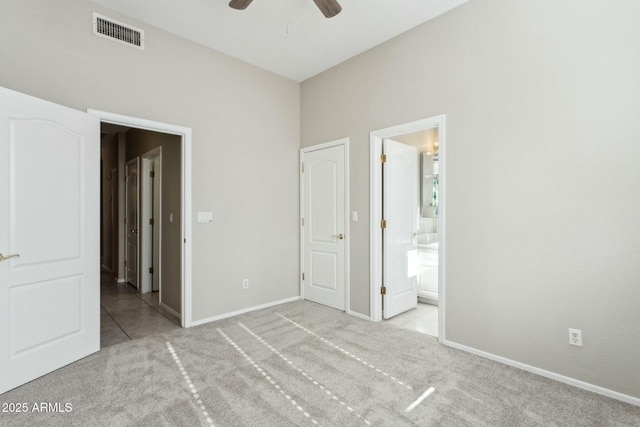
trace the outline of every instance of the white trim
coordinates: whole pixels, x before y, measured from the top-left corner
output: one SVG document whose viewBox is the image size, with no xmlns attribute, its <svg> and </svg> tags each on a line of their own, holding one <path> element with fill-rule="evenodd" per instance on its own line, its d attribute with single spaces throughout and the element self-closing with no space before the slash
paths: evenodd
<svg viewBox="0 0 640 427">
<path fill-rule="evenodd" d="M 438 338 L 441 343 L 445 338 L 445 264 L 445 251 L 446 183 L 446 136 L 445 132 L 446 116 L 441 115 L 370 132 L 370 278 L 370 317 L 372 321 L 380 321 L 382 317 L 382 307 L 379 289 L 382 282 L 382 237 L 380 231 L 380 222 L 382 218 L 382 170 L 380 159 L 382 152 L 382 139 L 391 137 L 438 127 L 439 150 L 440 197 L 438 221 L 439 245 L 438 253 L 439 263 L 438 297 L 439 301 L 438 320 Z"/>
<path fill-rule="evenodd" d="M 371 320 L 370 316 L 367 316 L 363 314 L 353 311 L 352 311 L 348 309 L 346 312 L 346 314 L 353 316 L 360 319 L 369 321 Z"/>
<path fill-rule="evenodd" d="M 457 343 L 441 338 L 440 343 L 447 346 L 510 366 L 516 368 L 554 380 L 608 397 L 634 405 L 640 406 L 640 398 L 638 398 L 592 384 L 556 373 L 539 368 L 509 359 L 490 353 Z"/>
<path fill-rule="evenodd" d="M 197 326 L 216 321 L 251 312 L 275 306 L 300 300 L 301 298 L 298 296 L 272 302 L 228 313 L 199 320 L 191 322 L 191 326 Z"/>
<path fill-rule="evenodd" d="M 164 310 L 165 310 L 174 316 L 179 319 L 181 317 L 179 313 L 170 307 L 165 304 L 161 302 L 159 302 L 159 306 Z"/>
<path fill-rule="evenodd" d="M 299 213 L 300 247 L 300 269 L 299 273 L 300 293 L 300 299 L 304 299 L 304 284 L 302 278 L 302 271 L 304 268 L 304 230 L 301 224 L 302 219 L 304 216 L 304 175 L 302 172 L 302 167 L 304 160 L 304 154 L 306 153 L 343 145 L 344 153 L 344 206 L 345 262 L 345 312 L 351 315 L 350 304 L 350 221 L 350 160 L 349 153 L 350 151 L 349 138 L 345 137 L 340 139 L 300 149 L 299 182 L 300 200 Z"/>
<path fill-rule="evenodd" d="M 104 122 L 164 133 L 172 134 L 180 136 L 182 140 L 182 165 L 181 169 L 182 179 L 182 241 L 184 242 L 181 260 L 182 270 L 182 314 L 181 319 L 182 327 L 188 328 L 193 325 L 192 320 L 192 197 L 191 177 L 192 133 L 191 128 L 164 123 L 112 113 L 87 108 L 87 113 L 97 116 L 101 122 Z"/>
</svg>

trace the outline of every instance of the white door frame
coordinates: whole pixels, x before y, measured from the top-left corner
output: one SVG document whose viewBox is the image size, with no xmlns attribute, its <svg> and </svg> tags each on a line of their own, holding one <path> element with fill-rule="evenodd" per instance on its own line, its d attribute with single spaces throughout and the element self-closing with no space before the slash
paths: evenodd
<svg viewBox="0 0 640 427">
<path fill-rule="evenodd" d="M 438 227 L 439 238 L 438 293 L 439 302 L 438 319 L 438 338 L 441 343 L 444 341 L 446 300 L 445 295 L 445 230 L 446 194 L 445 190 L 446 182 L 445 175 L 446 171 L 445 114 L 370 132 L 370 269 L 370 320 L 379 322 L 382 318 L 382 298 L 380 292 L 382 281 L 382 235 L 380 226 L 382 218 L 382 165 L 380 158 L 382 151 L 382 139 L 438 127 L 439 149 L 439 173 L 441 178 L 439 189 L 439 204 Z"/>
<path fill-rule="evenodd" d="M 181 161 L 182 193 L 181 214 L 182 222 L 181 226 L 183 246 L 181 257 L 182 279 L 181 293 L 182 297 L 182 314 L 181 326 L 187 328 L 192 326 L 192 196 L 192 186 L 191 182 L 192 170 L 192 129 L 185 127 L 112 113 L 87 108 L 88 113 L 97 116 L 101 122 L 105 122 L 130 127 L 164 133 L 177 135 L 181 137 Z"/>
<path fill-rule="evenodd" d="M 345 155 L 344 162 L 344 181 L 345 191 L 344 195 L 345 199 L 344 208 L 345 228 L 344 232 L 345 236 L 344 240 L 345 248 L 344 254 L 345 258 L 344 262 L 345 270 L 345 312 L 351 315 L 355 314 L 350 309 L 350 230 L 349 211 L 350 207 L 349 184 L 349 137 L 336 140 L 300 149 L 300 217 L 299 221 L 300 227 L 300 269 L 299 274 L 300 298 L 304 300 L 304 284 L 302 279 L 302 275 L 305 266 L 304 261 L 304 229 L 302 225 L 302 221 L 304 217 L 304 208 L 305 204 L 303 164 L 305 153 L 339 146 L 343 146 Z"/>
<path fill-rule="evenodd" d="M 161 256 L 159 242 L 162 237 L 161 232 L 161 209 L 159 209 L 161 201 L 161 192 L 160 195 L 160 200 L 155 200 L 153 196 L 159 186 L 161 190 L 162 182 L 162 174 L 161 170 L 162 158 L 162 146 L 159 146 L 141 155 L 141 193 L 140 214 L 141 222 L 140 227 L 141 231 L 140 240 L 141 245 L 140 256 L 140 263 L 141 271 L 140 275 L 141 291 L 143 293 L 151 292 L 153 288 L 153 284 L 148 272 L 150 267 L 154 267 L 153 276 L 161 279 L 161 268 L 160 264 L 156 265 L 152 262 L 154 245 L 157 249 L 161 260 Z M 147 219 L 152 217 L 154 220 L 153 228 Z M 153 239 L 152 230 L 154 235 L 158 234 L 158 239 Z M 152 170 L 154 173 L 154 178 L 149 177 Z M 154 179 L 154 186 L 151 185 L 151 179 Z"/>
</svg>

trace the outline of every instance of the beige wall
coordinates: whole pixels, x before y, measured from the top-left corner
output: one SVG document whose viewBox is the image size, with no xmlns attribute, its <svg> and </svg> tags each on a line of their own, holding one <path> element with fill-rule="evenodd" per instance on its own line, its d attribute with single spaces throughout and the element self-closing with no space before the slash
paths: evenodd
<svg viewBox="0 0 640 427">
<path fill-rule="evenodd" d="M 126 132 L 126 160 L 128 161 L 144 154 L 158 147 L 162 147 L 162 161 L 161 170 L 162 174 L 161 213 L 161 275 L 162 280 L 161 289 L 161 302 L 165 304 L 178 313 L 182 313 L 181 286 L 181 266 L 180 259 L 182 244 L 180 225 L 181 221 L 181 182 L 182 178 L 181 169 L 181 137 L 174 135 L 138 129 L 132 129 Z M 174 217 L 170 222 L 170 215 Z"/>
<path fill-rule="evenodd" d="M 90 108 L 188 127 L 193 129 L 193 212 L 213 211 L 214 222 L 206 224 L 193 223 L 193 319 L 198 320 L 299 295 L 298 221 L 299 84 L 117 14 L 84 0 L 0 0 L 0 85 L 80 110 Z M 141 51 L 92 35 L 92 15 L 94 11 L 145 29 L 146 49 Z M 250 289 L 242 290 L 243 278 L 250 278 Z"/>
<path fill-rule="evenodd" d="M 351 225 L 351 309 L 369 314 L 369 222 L 366 213 L 369 209 L 369 131 L 446 113 L 446 339 L 454 342 L 640 398 L 640 270 L 638 266 L 640 226 L 640 143 L 640 78 L 640 1 L 568 0 L 472 0 L 456 9 L 301 84 L 301 139 L 303 147 L 348 136 L 351 142 L 351 210 L 361 211 L 360 221 Z M 568 328 L 583 329 L 584 348 L 568 346 Z"/>
</svg>

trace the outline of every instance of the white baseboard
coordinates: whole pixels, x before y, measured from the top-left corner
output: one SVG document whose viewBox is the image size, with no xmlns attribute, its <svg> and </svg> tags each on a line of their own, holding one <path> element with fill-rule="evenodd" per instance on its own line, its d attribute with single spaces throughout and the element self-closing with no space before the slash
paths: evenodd
<svg viewBox="0 0 640 427">
<path fill-rule="evenodd" d="M 126 281 L 126 279 L 124 278 L 117 278 L 116 281 L 117 279 L 117 283 L 125 283 Z"/>
<path fill-rule="evenodd" d="M 160 307 L 179 319 L 183 319 L 182 318 L 181 314 L 176 311 L 170 307 L 165 304 L 161 302 L 159 304 Z"/>
<path fill-rule="evenodd" d="M 608 389 L 589 383 L 569 377 L 526 364 L 509 359 L 490 353 L 460 344 L 445 339 L 440 342 L 447 346 L 454 348 L 510 366 L 542 376 L 608 397 L 634 405 L 640 406 L 640 398 L 638 398 Z"/>
<path fill-rule="evenodd" d="M 270 307 L 300 300 L 300 296 L 295 296 L 297 297 L 293 297 L 264 304 L 228 313 L 199 320 L 191 322 L 191 326 L 196 326 L 227 318 L 246 313 Z"/>
<path fill-rule="evenodd" d="M 348 310 L 347 309 L 346 314 L 347 314 L 361 319 L 369 321 L 371 320 L 370 316 L 364 315 L 363 314 Z"/>
</svg>

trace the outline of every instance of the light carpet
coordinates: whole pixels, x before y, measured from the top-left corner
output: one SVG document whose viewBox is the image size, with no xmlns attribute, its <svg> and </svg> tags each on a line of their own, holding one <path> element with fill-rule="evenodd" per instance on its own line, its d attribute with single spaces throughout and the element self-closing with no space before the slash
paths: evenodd
<svg viewBox="0 0 640 427">
<path fill-rule="evenodd" d="M 0 425 L 95 426 L 392 426 L 640 426 L 640 408 L 440 345 L 433 337 L 388 325 L 364 321 L 314 303 L 298 301 L 163 335 L 157 335 L 113 346 L 0 396 L 0 404 L 27 403 L 27 413 L 0 413 Z M 33 406 L 45 402 L 53 412 L 33 412 Z"/>
</svg>

